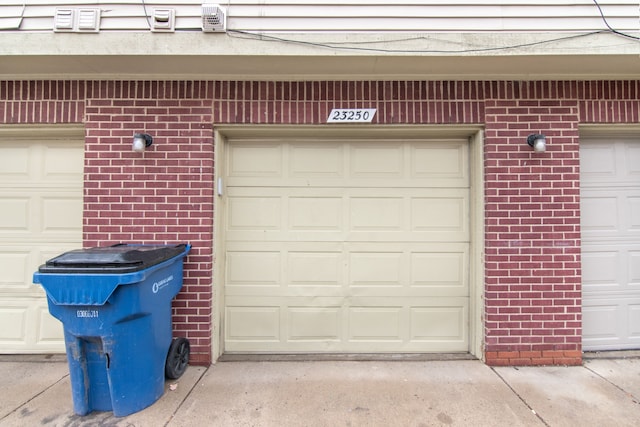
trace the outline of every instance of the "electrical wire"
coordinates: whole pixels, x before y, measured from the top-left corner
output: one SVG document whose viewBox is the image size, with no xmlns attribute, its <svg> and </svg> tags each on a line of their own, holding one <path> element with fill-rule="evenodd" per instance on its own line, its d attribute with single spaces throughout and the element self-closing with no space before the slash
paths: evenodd
<svg viewBox="0 0 640 427">
<path fill-rule="evenodd" d="M 152 30 L 152 26 L 149 18 L 149 14 L 148 14 L 146 5 L 145 0 L 141 0 L 145 16 L 145 19 L 150 30 L 151 28 Z"/>
<path fill-rule="evenodd" d="M 26 8 L 26 1 L 23 1 L 22 9 L 20 15 L 18 24 L 16 29 L 20 29 L 21 26 L 24 19 Z"/>
<path fill-rule="evenodd" d="M 585 37 L 601 33 L 608 32 L 603 30 L 587 33 L 549 39 L 533 42 L 514 45 L 481 48 L 459 49 L 455 50 L 441 49 L 392 49 L 352 46 L 348 46 L 342 43 L 324 42 L 312 42 L 308 41 L 284 38 L 271 35 L 250 32 L 238 30 L 227 30 L 228 34 L 233 37 L 234 33 L 240 35 L 241 38 L 295 44 L 338 50 L 364 51 L 368 52 L 387 53 L 439 53 L 446 54 L 469 53 L 475 53 L 516 49 L 560 41 Z M 401 41 L 424 40 L 428 40 L 425 36 L 394 40 L 376 41 L 371 43 L 389 43 Z"/>
<path fill-rule="evenodd" d="M 600 5 L 597 0 L 592 0 L 598 10 L 603 22 L 610 32 L 624 37 L 636 40 L 640 40 L 640 37 L 635 36 L 623 33 L 611 27 L 606 18 Z"/>
</svg>

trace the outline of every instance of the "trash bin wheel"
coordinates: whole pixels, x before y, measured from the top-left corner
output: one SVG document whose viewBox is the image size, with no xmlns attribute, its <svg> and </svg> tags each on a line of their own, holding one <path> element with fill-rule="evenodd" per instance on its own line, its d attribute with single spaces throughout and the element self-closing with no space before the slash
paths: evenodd
<svg viewBox="0 0 640 427">
<path fill-rule="evenodd" d="M 185 338 L 174 338 L 169 349 L 165 366 L 165 374 L 168 379 L 177 379 L 182 376 L 186 369 L 188 364 L 190 352 L 190 346 L 189 341 Z"/>
</svg>

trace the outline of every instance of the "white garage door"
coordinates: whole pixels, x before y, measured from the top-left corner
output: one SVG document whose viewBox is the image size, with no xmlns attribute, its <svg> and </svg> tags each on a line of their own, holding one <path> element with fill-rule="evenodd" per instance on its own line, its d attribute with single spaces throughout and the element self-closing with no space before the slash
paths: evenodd
<svg viewBox="0 0 640 427">
<path fill-rule="evenodd" d="M 55 128 L 45 133 L 24 131 L 25 136 L 0 132 L 0 353 L 64 352 L 64 344 L 61 323 L 49 315 L 45 295 L 40 286 L 32 284 L 32 275 L 43 262 L 64 251 L 81 247 L 83 162 L 83 140 L 77 131 L 55 137 Z"/>
<path fill-rule="evenodd" d="M 585 350 L 607 350 L 640 348 L 640 139 L 610 138 L 582 139 L 580 149 L 581 167 L 582 262 L 583 288 L 583 346 Z"/>
<path fill-rule="evenodd" d="M 343 141 L 329 140 L 231 140 L 226 146 L 225 279 L 224 346 L 226 352 L 439 352 L 469 351 L 469 185 L 468 140 Z"/>
</svg>

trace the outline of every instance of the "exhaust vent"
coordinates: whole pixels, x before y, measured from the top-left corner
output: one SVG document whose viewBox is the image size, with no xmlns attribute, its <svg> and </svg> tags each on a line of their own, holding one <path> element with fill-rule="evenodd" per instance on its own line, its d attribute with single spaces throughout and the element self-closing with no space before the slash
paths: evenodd
<svg viewBox="0 0 640 427">
<path fill-rule="evenodd" d="M 75 15 L 75 9 L 57 9 L 54 19 L 54 31 L 73 31 Z"/>
<path fill-rule="evenodd" d="M 79 9 L 77 16 L 77 30 L 80 32 L 99 32 L 100 10 L 98 9 Z"/>
<path fill-rule="evenodd" d="M 226 32 L 226 14 L 224 9 L 217 4 L 208 3 L 204 3 L 202 6 L 202 28 L 203 32 Z"/>
<path fill-rule="evenodd" d="M 90 32 L 92 33 L 99 32 L 100 24 L 101 10 L 92 8 L 59 8 L 55 10 L 54 25 L 54 32 Z"/>
<path fill-rule="evenodd" d="M 175 32 L 175 9 L 154 9 L 152 19 L 151 32 Z"/>
</svg>

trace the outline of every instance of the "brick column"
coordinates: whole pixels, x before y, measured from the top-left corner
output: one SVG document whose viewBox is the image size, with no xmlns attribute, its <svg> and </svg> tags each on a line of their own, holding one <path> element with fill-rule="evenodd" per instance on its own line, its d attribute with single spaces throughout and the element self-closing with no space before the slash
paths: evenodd
<svg viewBox="0 0 640 427">
<path fill-rule="evenodd" d="M 581 364 L 581 293 L 578 114 L 577 101 L 555 99 L 545 95 L 543 86 L 540 99 L 487 100 L 485 105 L 486 121 L 485 164 L 486 261 L 485 278 L 485 357 L 488 365 L 504 365 Z M 525 143 L 529 133 L 544 133 L 547 138 L 547 152 L 537 154 Z"/>
<path fill-rule="evenodd" d="M 192 249 L 185 262 L 184 284 L 173 305 L 173 321 L 174 335 L 188 337 L 191 344 L 191 363 L 208 365 L 211 361 L 211 340 L 213 228 L 213 138 L 211 108 L 211 84 L 195 82 L 95 82 L 86 102 L 86 125 L 84 246 L 103 246 L 120 242 L 149 243 L 192 243 Z M 132 152 L 132 137 L 135 132 L 150 133 L 154 139 L 153 145 L 143 153 Z"/>
</svg>

